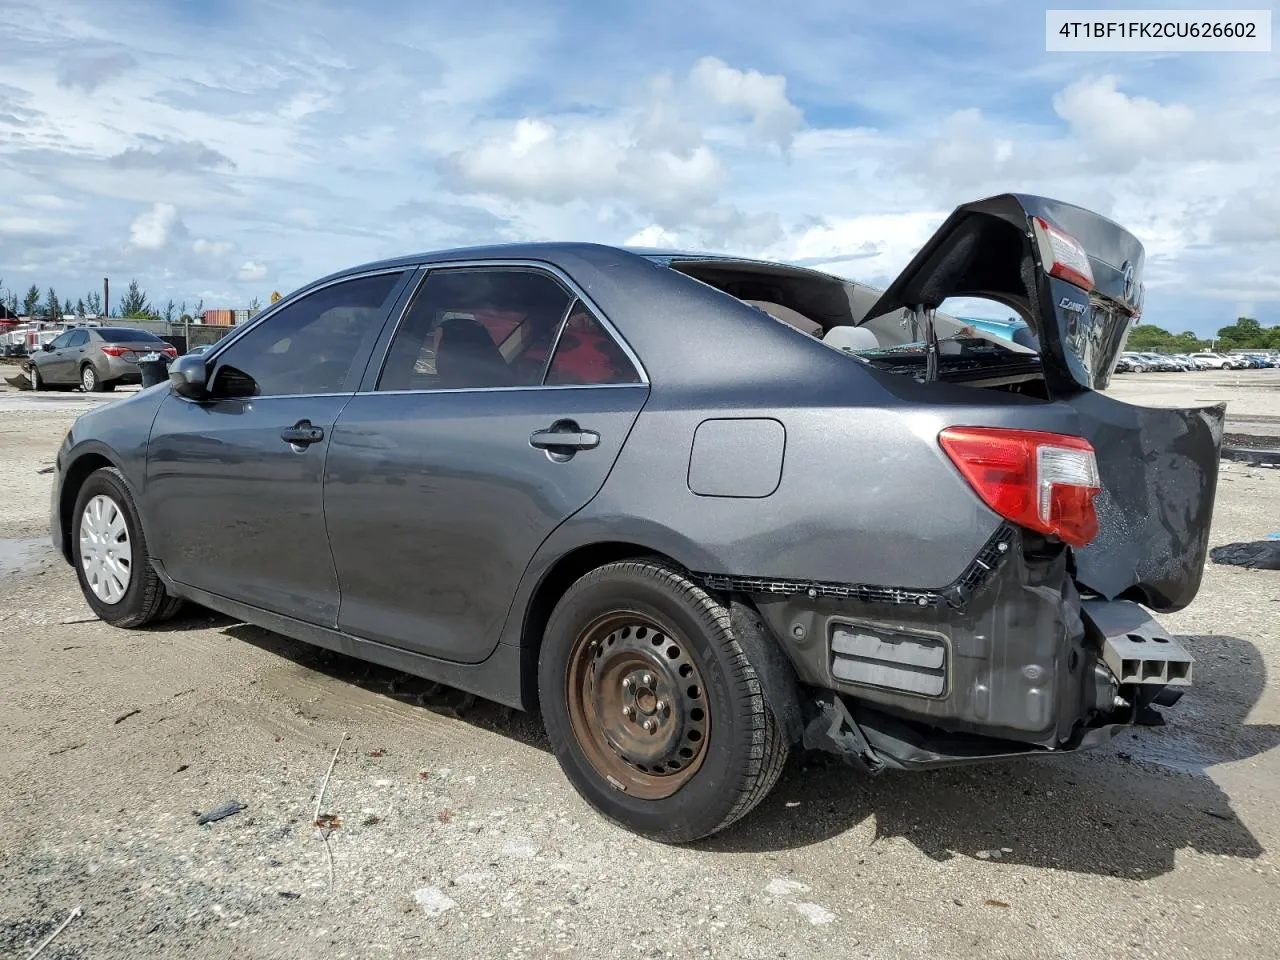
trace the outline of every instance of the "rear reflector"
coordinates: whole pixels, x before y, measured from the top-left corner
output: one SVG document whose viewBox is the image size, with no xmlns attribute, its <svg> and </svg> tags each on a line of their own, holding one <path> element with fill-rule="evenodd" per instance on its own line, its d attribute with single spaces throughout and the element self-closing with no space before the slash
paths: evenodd
<svg viewBox="0 0 1280 960">
<path fill-rule="evenodd" d="M 1057 538 L 1074 547 L 1084 547 L 1096 537 L 1099 526 L 1093 500 L 1101 488 L 1093 447 L 1084 438 L 1047 432 L 975 427 L 954 427 L 943 430 L 939 436 L 940 445 L 975 491 L 992 510 L 1013 523 Z"/>
<path fill-rule="evenodd" d="M 1051 275 L 1087 290 L 1093 290 L 1094 279 L 1090 262 L 1087 253 L 1082 245 L 1068 234 L 1039 217 L 1034 217 L 1036 237 L 1043 267 Z"/>
</svg>

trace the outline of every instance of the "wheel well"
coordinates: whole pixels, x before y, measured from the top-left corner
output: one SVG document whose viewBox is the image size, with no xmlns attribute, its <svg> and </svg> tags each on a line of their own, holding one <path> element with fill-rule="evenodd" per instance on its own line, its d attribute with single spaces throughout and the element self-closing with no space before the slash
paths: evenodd
<svg viewBox="0 0 1280 960">
<path fill-rule="evenodd" d="M 63 555 L 70 561 L 71 557 L 70 544 L 72 515 L 79 492 L 84 483 L 92 473 L 101 468 L 115 466 L 108 458 L 99 454 L 87 453 L 74 461 L 68 468 L 63 483 L 59 501 L 59 514 Z"/>
<path fill-rule="evenodd" d="M 541 646 L 545 629 L 556 604 L 573 583 L 592 570 L 610 563 L 642 557 L 651 557 L 675 562 L 653 550 L 633 543 L 617 542 L 603 542 L 577 548 L 557 560 L 538 585 L 529 603 L 524 619 L 521 641 L 532 669 L 525 670 L 522 684 L 524 701 L 529 704 L 537 704 L 537 656 Z"/>
</svg>

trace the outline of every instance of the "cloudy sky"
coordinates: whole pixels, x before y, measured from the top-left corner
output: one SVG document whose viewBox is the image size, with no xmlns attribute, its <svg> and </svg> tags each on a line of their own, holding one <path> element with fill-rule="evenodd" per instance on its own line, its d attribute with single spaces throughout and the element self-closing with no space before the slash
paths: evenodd
<svg viewBox="0 0 1280 960">
<path fill-rule="evenodd" d="M 1206 334 L 1243 313 L 1280 323 L 1280 65 L 1275 54 L 1046 54 L 1043 5 L 976 0 L 923 4 L 825 0 L 608 3 L 602 0 L 328 3 L 317 0 L 6 0 L 0 7 L 0 280 L 21 295 L 32 282 L 76 297 L 112 278 L 113 297 L 135 276 L 154 298 L 238 307 L 355 262 L 445 246 L 524 239 L 580 239 L 718 249 L 801 262 L 873 283 L 888 281 L 956 203 L 1011 189 L 1047 194 L 1109 214 L 1141 236 L 1148 250 L 1147 321 Z"/>
</svg>

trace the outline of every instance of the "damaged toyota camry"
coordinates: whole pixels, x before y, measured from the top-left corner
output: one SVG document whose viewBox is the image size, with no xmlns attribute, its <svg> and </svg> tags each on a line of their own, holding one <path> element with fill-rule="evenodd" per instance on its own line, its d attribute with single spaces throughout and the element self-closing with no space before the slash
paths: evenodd
<svg viewBox="0 0 1280 960">
<path fill-rule="evenodd" d="M 891 285 L 881 291 L 796 265 L 562 242 L 453 250 L 369 264 L 319 280 L 280 301 L 203 354 L 174 361 L 168 381 L 80 417 L 58 454 L 51 532 L 98 617 L 123 628 L 158 622 L 188 600 L 277 632 L 540 713 L 562 770 L 592 807 L 630 830 L 671 843 L 705 837 L 740 819 L 769 793 L 793 747 L 828 749 L 871 773 L 1075 751 L 1104 742 L 1153 704 L 1172 706 L 1193 682 L 1193 659 L 1150 615 L 1187 606 L 1200 586 L 1217 478 L 1224 408 L 1146 409 L 1102 393 L 1142 304 L 1143 246 L 1126 229 L 1079 207 L 1027 195 L 1003 195 L 958 207 Z M 1006 341 L 939 310 L 952 297 L 986 297 L 1018 314 L 1026 335 Z"/>
</svg>

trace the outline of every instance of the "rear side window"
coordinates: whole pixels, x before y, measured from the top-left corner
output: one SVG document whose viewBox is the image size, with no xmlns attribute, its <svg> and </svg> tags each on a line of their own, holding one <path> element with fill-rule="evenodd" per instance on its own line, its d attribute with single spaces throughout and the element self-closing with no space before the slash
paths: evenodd
<svg viewBox="0 0 1280 960">
<path fill-rule="evenodd" d="M 640 383 L 640 377 L 634 366 L 619 345 L 581 301 L 575 301 L 558 342 L 544 382 L 548 385 L 595 385 Z"/>
<path fill-rule="evenodd" d="M 380 330 L 383 317 L 404 273 L 400 272 L 356 278 L 329 285 L 280 309 L 241 336 L 220 355 L 210 388 L 214 397 L 238 397 L 331 394 L 345 391 L 358 363 L 361 367 Z"/>
<path fill-rule="evenodd" d="M 102 340 L 113 343 L 136 342 L 163 342 L 159 337 L 145 330 L 130 328 L 122 328 L 100 327 L 94 331 Z"/>
<path fill-rule="evenodd" d="M 421 390 L 535 386 L 542 383 L 552 345 L 573 297 L 549 274 L 527 269 L 469 268 L 433 271 L 423 281 L 393 338 L 377 390 Z"/>
</svg>

